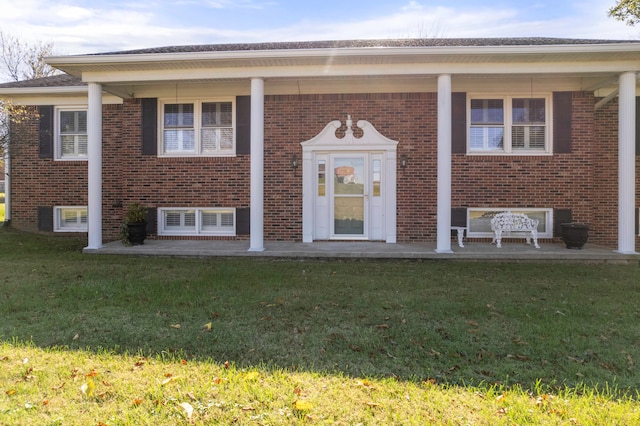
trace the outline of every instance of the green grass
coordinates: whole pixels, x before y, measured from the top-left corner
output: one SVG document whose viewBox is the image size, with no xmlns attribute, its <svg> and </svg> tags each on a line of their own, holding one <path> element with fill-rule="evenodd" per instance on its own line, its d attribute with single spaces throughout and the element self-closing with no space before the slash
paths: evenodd
<svg viewBox="0 0 640 426">
<path fill-rule="evenodd" d="M 640 269 L 637 265 L 431 262 L 413 261 L 344 261 L 162 258 L 82 255 L 83 240 L 20 233 L 10 229 L 0 229 L 0 424 L 187 424 L 185 402 L 193 408 L 191 423 L 288 424 L 357 424 L 637 424 L 640 420 L 638 396 L 640 348 L 639 307 Z"/>
</svg>

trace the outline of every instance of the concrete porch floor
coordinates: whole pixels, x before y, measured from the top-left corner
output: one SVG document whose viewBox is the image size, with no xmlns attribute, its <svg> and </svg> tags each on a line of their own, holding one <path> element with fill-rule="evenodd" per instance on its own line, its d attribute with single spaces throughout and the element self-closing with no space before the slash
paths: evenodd
<svg viewBox="0 0 640 426">
<path fill-rule="evenodd" d="M 120 241 L 108 243 L 99 249 L 85 249 L 84 253 L 153 256 L 208 257 L 318 258 L 328 259 L 330 258 L 403 259 L 463 260 L 480 261 L 549 261 L 572 262 L 632 263 L 640 264 L 640 254 L 620 254 L 609 248 L 599 247 L 588 243 L 580 250 L 566 249 L 564 244 L 540 243 L 540 250 L 520 242 L 507 242 L 499 249 L 487 242 L 465 242 L 465 247 L 459 247 L 452 241 L 452 253 L 435 253 L 435 243 L 409 243 L 387 244 L 383 242 L 316 242 L 312 243 L 290 242 L 265 242 L 265 250 L 260 252 L 249 251 L 249 241 L 146 240 L 143 246 L 124 247 Z"/>
</svg>

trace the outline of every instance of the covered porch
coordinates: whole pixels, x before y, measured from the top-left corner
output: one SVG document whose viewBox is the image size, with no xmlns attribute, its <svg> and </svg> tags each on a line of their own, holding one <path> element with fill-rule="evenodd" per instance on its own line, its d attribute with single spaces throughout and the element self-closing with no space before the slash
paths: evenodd
<svg viewBox="0 0 640 426">
<path fill-rule="evenodd" d="M 563 262 L 630 263 L 640 264 L 640 254 L 623 254 L 608 248 L 587 244 L 581 250 L 567 249 L 563 243 L 540 243 L 541 248 L 537 249 L 521 241 L 505 242 L 501 249 L 488 242 L 465 241 L 464 247 L 459 247 L 452 240 L 451 253 L 437 253 L 435 243 L 403 243 L 389 244 L 382 242 L 315 242 L 311 243 L 266 241 L 264 251 L 249 251 L 250 241 L 182 240 L 148 240 L 142 245 L 126 247 L 119 241 L 108 243 L 97 249 L 85 248 L 84 253 L 108 255 L 163 256 L 192 257 L 245 257 L 268 258 L 317 259 L 413 259 L 463 261 L 526 262 Z"/>
</svg>

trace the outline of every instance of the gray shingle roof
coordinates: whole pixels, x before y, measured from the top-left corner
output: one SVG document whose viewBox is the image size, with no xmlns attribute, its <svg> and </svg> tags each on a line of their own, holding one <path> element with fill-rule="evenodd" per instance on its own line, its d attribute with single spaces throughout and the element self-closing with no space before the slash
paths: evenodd
<svg viewBox="0 0 640 426">
<path fill-rule="evenodd" d="M 238 44 L 219 44 L 171 46 L 141 49 L 116 52 L 98 53 L 97 55 L 136 54 L 183 53 L 208 52 L 237 51 L 289 50 L 302 49 L 353 48 L 407 47 L 452 47 L 461 46 L 465 47 L 482 46 L 534 46 L 604 44 L 617 43 L 640 42 L 636 40 L 575 39 L 534 37 L 527 37 L 525 38 L 437 38 L 350 40 L 287 42 L 248 43 Z"/>
<path fill-rule="evenodd" d="M 57 75 L 29 80 L 25 80 L 16 82 L 11 82 L 0 84 L 0 88 L 33 88 L 58 87 L 87 86 L 80 78 L 72 76 L 68 74 L 60 74 Z"/>
</svg>

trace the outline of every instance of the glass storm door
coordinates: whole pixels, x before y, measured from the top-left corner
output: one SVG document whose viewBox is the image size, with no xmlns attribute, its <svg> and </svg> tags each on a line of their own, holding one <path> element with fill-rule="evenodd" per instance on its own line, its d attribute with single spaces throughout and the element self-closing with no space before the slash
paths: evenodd
<svg viewBox="0 0 640 426">
<path fill-rule="evenodd" d="M 333 238 L 357 239 L 367 238 L 368 200 L 368 154 L 338 154 L 330 157 L 331 166 L 330 170 L 332 183 L 331 212 L 331 233 Z"/>
</svg>

